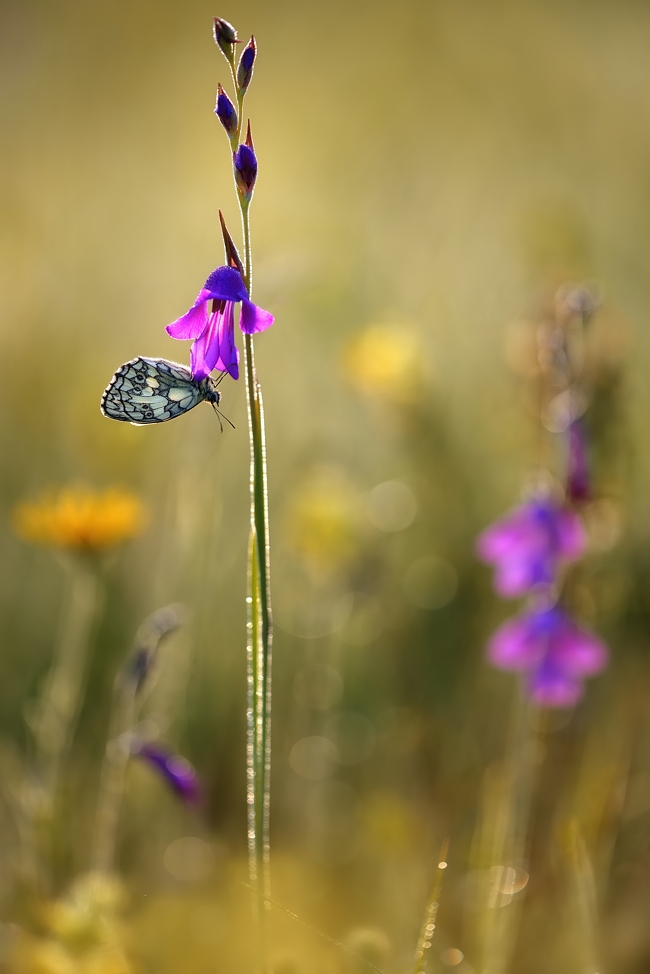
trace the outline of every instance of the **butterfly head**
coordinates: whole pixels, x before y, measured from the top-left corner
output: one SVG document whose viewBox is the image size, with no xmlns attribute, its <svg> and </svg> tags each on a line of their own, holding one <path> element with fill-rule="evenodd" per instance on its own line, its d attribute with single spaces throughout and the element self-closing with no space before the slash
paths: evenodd
<svg viewBox="0 0 650 974">
<path fill-rule="evenodd" d="M 206 401 L 214 406 L 218 406 L 221 399 L 221 395 L 217 388 L 219 380 L 216 380 L 209 376 L 203 380 L 201 384 L 204 388 Z"/>
<path fill-rule="evenodd" d="M 219 421 L 222 430 L 223 432 L 222 417 L 234 430 L 234 424 L 217 408 L 221 400 L 221 395 L 217 387 L 227 373 L 223 372 L 216 380 L 209 376 L 202 380 L 200 384 L 204 394 L 205 400 L 211 404 Z"/>
</svg>

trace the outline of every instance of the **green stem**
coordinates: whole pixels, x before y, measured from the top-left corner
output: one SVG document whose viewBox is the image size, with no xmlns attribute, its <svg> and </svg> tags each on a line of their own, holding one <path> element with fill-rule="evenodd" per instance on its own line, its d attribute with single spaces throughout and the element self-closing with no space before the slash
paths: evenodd
<svg viewBox="0 0 650 974">
<path fill-rule="evenodd" d="M 36 743 L 43 771 L 46 791 L 52 801 L 57 787 L 61 763 L 67 752 L 78 712 L 83 685 L 85 680 L 86 660 L 92 627 L 99 599 L 99 587 L 97 575 L 94 569 L 76 560 L 70 562 L 68 579 L 69 589 L 68 599 L 64 614 L 58 652 L 49 674 L 39 707 L 39 716 L 35 730 Z"/>
<path fill-rule="evenodd" d="M 268 502 L 264 413 L 261 390 L 255 366 L 252 335 L 244 335 L 245 370 L 251 455 L 250 474 L 251 509 L 250 524 L 247 648 L 248 670 L 248 740 L 247 744 L 249 867 L 252 887 L 266 898 L 270 897 L 270 859 L 269 826 L 271 753 L 271 691 L 272 623 L 269 580 L 270 572 L 268 526 Z M 252 281 L 252 266 L 248 204 L 240 201 L 243 227 L 245 283 L 250 296 Z M 271 906 L 266 899 L 263 905 L 266 912 Z M 260 932 L 264 938 L 264 922 Z"/>
<path fill-rule="evenodd" d="M 53 841 L 54 819 L 62 769 L 72 740 L 85 686 L 87 659 L 93 628 L 101 601 L 101 587 L 96 567 L 77 556 L 65 563 L 68 570 L 68 589 L 57 651 L 40 698 L 32 726 L 35 742 L 40 788 L 36 802 L 32 801 L 27 815 L 31 831 L 34 827 L 46 830 L 48 845 Z"/>
<path fill-rule="evenodd" d="M 136 717 L 136 692 L 134 684 L 130 682 L 125 685 L 118 673 L 114 694 L 109 733 L 101 775 L 92 861 L 92 870 L 97 873 L 110 873 L 114 867 L 117 836 L 127 768 L 130 754 L 130 743 L 129 739 Z"/>
</svg>

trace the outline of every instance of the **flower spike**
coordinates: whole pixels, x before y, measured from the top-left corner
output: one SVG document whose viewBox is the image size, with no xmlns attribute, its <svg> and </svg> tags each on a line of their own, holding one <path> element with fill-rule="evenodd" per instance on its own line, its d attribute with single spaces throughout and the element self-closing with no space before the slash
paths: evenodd
<svg viewBox="0 0 650 974">
<path fill-rule="evenodd" d="M 252 79 L 256 54 L 256 45 L 254 37 L 252 35 L 250 41 L 242 53 L 238 66 L 236 75 L 239 92 L 242 94 L 246 92 Z"/>
</svg>

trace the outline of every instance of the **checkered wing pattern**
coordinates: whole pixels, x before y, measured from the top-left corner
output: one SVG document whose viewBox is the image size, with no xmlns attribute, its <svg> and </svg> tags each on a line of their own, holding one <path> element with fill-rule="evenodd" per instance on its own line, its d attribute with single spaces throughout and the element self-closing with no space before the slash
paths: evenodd
<svg viewBox="0 0 650 974">
<path fill-rule="evenodd" d="M 102 396 L 101 405 L 102 413 L 109 418 L 138 425 L 145 425 L 165 422 L 186 413 L 207 398 L 208 390 L 205 382 L 199 383 L 194 380 L 189 369 L 183 365 L 158 358 L 137 357 L 118 368 Z"/>
</svg>

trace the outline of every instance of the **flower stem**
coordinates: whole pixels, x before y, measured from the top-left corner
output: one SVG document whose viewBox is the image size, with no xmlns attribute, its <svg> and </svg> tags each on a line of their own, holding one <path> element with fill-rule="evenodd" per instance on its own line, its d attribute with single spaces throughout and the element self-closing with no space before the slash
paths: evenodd
<svg viewBox="0 0 650 974">
<path fill-rule="evenodd" d="M 269 829 L 271 750 L 271 691 L 272 623 L 270 596 L 270 550 L 268 532 L 268 501 L 264 413 L 261 389 L 255 366 L 253 338 L 247 333 L 244 337 L 245 372 L 250 440 L 250 484 L 251 506 L 247 605 L 248 717 L 247 757 L 249 868 L 251 886 L 265 897 L 270 897 L 270 854 Z M 240 201 L 243 228 L 245 283 L 250 296 L 252 280 L 252 267 L 248 203 Z M 265 921 L 260 926 L 262 966 L 265 967 Z M 262 905 L 265 913 L 271 908 L 266 898 Z"/>
<path fill-rule="evenodd" d="M 49 834 L 52 828 L 61 771 L 72 739 L 85 685 L 87 657 L 93 628 L 101 600 L 101 589 L 98 574 L 94 566 L 87 564 L 79 557 L 66 563 L 68 570 L 68 591 L 63 612 L 58 649 L 40 698 L 32 728 L 34 735 L 40 787 L 36 806 L 32 802 L 28 817 L 33 826 L 39 821 Z"/>
<path fill-rule="evenodd" d="M 136 692 L 133 683 L 124 684 L 118 676 L 115 687 L 108 740 L 101 775 L 91 868 L 96 873 L 109 873 L 113 870 L 120 813 L 125 785 L 126 772 L 130 754 L 130 737 L 135 722 L 136 708 Z"/>
</svg>

